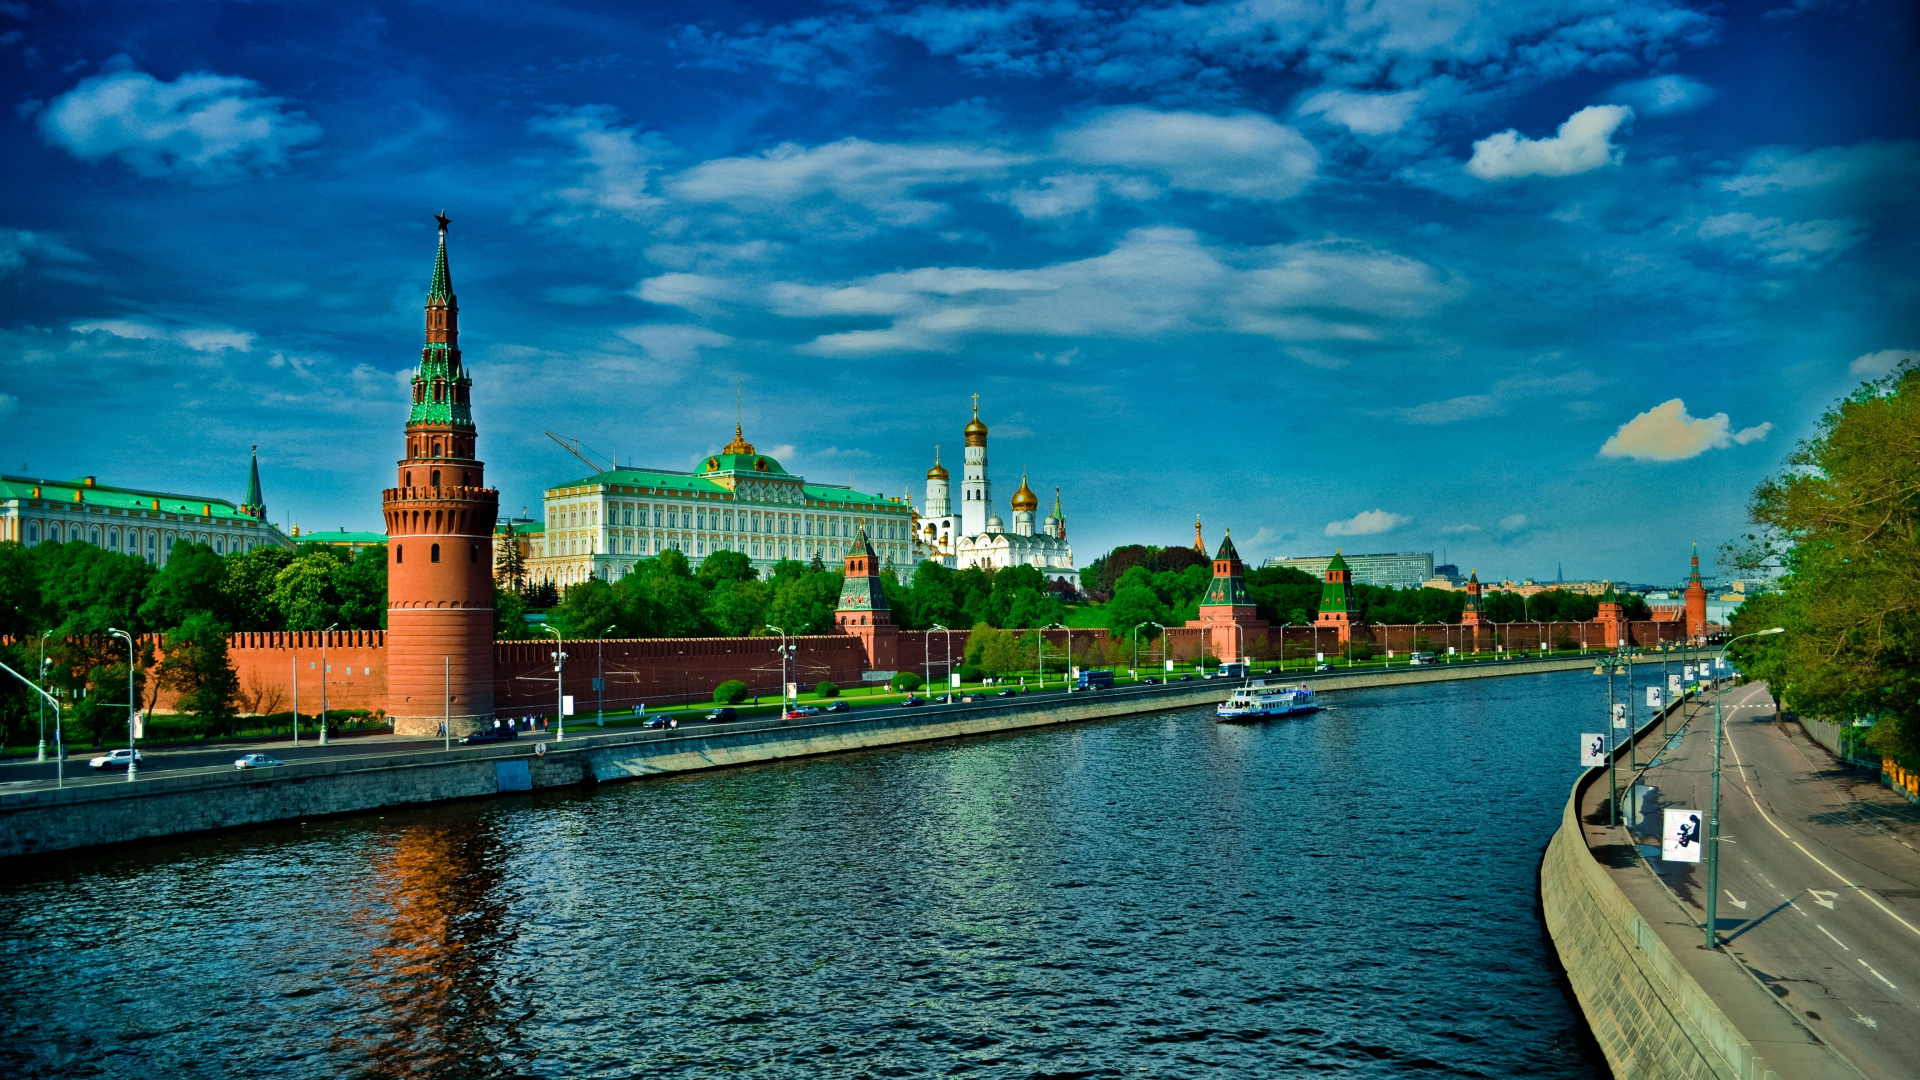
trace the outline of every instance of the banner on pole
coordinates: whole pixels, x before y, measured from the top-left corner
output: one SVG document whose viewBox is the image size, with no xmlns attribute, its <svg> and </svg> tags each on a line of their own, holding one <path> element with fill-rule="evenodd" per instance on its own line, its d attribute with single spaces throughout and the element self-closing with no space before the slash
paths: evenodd
<svg viewBox="0 0 1920 1080">
<path fill-rule="evenodd" d="M 1703 845 L 1700 814 L 1693 809 L 1665 809 L 1662 839 L 1662 859 L 1666 861 L 1697 863 L 1701 861 Z"/>
<path fill-rule="evenodd" d="M 1317 663 L 1325 662 L 1325 652 L 1316 652 L 1315 657 Z"/>
<path fill-rule="evenodd" d="M 141 712 L 135 712 L 131 714 L 132 718 L 132 730 L 133 738 L 138 739 L 144 738 L 144 714 Z"/>
<path fill-rule="evenodd" d="M 1689 664 L 1683 667 L 1683 676 L 1684 680 L 1690 682 L 1695 680 L 1695 670 L 1694 666 Z"/>
<path fill-rule="evenodd" d="M 1617 703 L 1612 706 L 1612 723 L 1614 728 L 1623 729 L 1629 727 L 1627 716 L 1627 706 L 1623 703 Z"/>
<path fill-rule="evenodd" d="M 950 687 L 957 688 L 961 686 L 962 677 L 957 671 L 949 675 Z"/>
<path fill-rule="evenodd" d="M 1586 733 L 1581 735 L 1581 767 L 1592 767 L 1606 765 L 1607 736 L 1602 733 Z"/>
<path fill-rule="evenodd" d="M 1175 670 L 1175 661 L 1169 659 L 1164 661 L 1164 671 L 1171 672 Z"/>
<path fill-rule="evenodd" d="M 788 682 L 785 687 L 785 692 L 788 697 L 793 698 L 797 698 L 799 692 L 797 682 Z"/>
<path fill-rule="evenodd" d="M 1669 675 L 1669 692 L 1677 701 L 1683 694 L 1683 681 L 1681 675 Z"/>
<path fill-rule="evenodd" d="M 1728 668 L 1726 657 L 1716 657 L 1714 661 L 1714 666 L 1717 671 L 1726 671 Z"/>
<path fill-rule="evenodd" d="M 1663 692 L 1661 688 L 1656 686 L 1649 686 L 1647 689 L 1647 707 L 1651 709 L 1658 709 L 1662 707 L 1663 703 Z"/>
<path fill-rule="evenodd" d="M 563 698 L 563 706 L 562 711 L 564 715 L 570 716 L 575 714 L 575 700 L 573 695 L 565 695 Z"/>
</svg>

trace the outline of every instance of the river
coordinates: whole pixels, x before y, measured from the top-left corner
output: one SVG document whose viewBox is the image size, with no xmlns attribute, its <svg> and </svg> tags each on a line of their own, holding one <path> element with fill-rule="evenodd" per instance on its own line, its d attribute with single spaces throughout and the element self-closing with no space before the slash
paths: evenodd
<svg viewBox="0 0 1920 1080">
<path fill-rule="evenodd" d="M 390 812 L 9 864 L 0 887 L 0 1073 L 10 1077 L 417 1077 L 758 1076 L 1217 1077 L 1297 1074 L 1604 1077 L 1607 1072 L 1559 982 L 1537 910 L 1537 866 L 1577 772 L 1577 733 L 1602 723 L 1606 681 L 1579 671 L 1338 693 L 1312 718 L 1230 727 L 1197 710 L 552 793 Z"/>
</svg>

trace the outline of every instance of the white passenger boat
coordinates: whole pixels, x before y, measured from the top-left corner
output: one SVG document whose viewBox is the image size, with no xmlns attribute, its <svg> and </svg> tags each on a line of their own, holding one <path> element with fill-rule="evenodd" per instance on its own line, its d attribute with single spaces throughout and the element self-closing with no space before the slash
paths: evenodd
<svg viewBox="0 0 1920 1080">
<path fill-rule="evenodd" d="M 1237 691 L 1216 709 L 1217 718 L 1222 721 L 1237 721 L 1307 714 L 1320 709 L 1312 689 L 1304 684 L 1296 686 L 1268 686 L 1261 680 L 1256 680 Z"/>
</svg>

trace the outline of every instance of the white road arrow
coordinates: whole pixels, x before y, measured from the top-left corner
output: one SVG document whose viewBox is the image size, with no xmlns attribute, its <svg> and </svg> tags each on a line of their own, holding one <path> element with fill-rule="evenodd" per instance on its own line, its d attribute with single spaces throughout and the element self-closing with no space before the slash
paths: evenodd
<svg viewBox="0 0 1920 1080">
<path fill-rule="evenodd" d="M 1831 910 L 1836 910 L 1835 902 L 1838 892 L 1813 889 L 1808 889 L 1809 894 L 1814 898 L 1816 903 Z"/>
<path fill-rule="evenodd" d="M 1737 899 L 1729 890 L 1724 890 L 1728 898 L 1736 907 L 1744 911 L 1748 906 L 1748 902 Z"/>
</svg>

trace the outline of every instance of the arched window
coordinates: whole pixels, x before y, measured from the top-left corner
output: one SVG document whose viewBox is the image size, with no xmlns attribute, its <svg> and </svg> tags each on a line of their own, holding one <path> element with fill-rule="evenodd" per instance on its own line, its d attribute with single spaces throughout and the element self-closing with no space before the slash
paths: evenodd
<svg viewBox="0 0 1920 1080">
<path fill-rule="evenodd" d="M 441 486 L 441 475 L 440 470 L 435 469 L 431 471 L 431 479 L 430 486 L 437 487 Z"/>
<path fill-rule="evenodd" d="M 402 485 L 404 487 L 411 487 L 411 473 L 410 470 L 403 472 Z"/>
<path fill-rule="evenodd" d="M 39 539 L 39 523 L 31 521 L 27 523 L 26 536 L 28 543 L 37 543 Z"/>
<path fill-rule="evenodd" d="M 437 563 L 440 561 L 440 547 L 437 543 L 430 546 L 430 562 Z"/>
<path fill-rule="evenodd" d="M 404 562 L 404 545 L 396 545 L 395 550 L 395 560 L 396 564 Z"/>
<path fill-rule="evenodd" d="M 101 540 L 99 527 L 95 527 L 90 530 L 89 541 L 96 546 L 99 546 Z"/>
<path fill-rule="evenodd" d="M 479 558 L 479 548 L 477 544 L 472 544 L 470 547 L 470 563 L 478 564 Z"/>
</svg>

